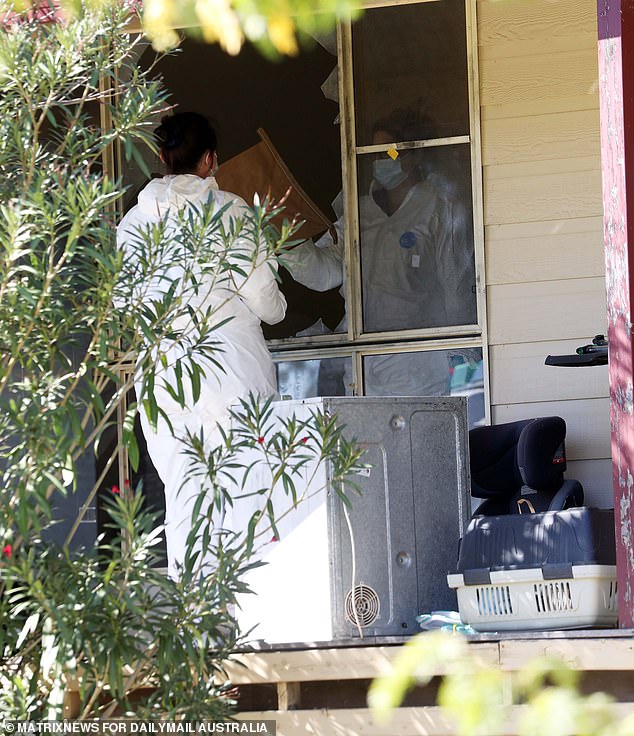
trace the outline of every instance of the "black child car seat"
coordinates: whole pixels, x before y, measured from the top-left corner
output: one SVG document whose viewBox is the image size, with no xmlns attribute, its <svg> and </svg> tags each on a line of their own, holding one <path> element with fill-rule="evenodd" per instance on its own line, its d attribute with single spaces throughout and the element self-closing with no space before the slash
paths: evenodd
<svg viewBox="0 0 634 736">
<path fill-rule="evenodd" d="M 486 499 L 476 510 L 475 515 L 496 515 L 532 512 L 555 511 L 583 505 L 583 488 L 577 480 L 564 480 L 566 465 L 565 446 L 566 424 L 562 418 L 554 416 L 512 422 L 491 426 L 476 427 L 469 432 L 471 483 L 471 493 L 473 497 Z"/>
</svg>

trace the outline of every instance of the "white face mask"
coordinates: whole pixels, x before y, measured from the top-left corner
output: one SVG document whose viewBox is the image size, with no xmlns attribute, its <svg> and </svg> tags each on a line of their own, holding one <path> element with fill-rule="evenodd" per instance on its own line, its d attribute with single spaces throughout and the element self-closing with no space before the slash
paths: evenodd
<svg viewBox="0 0 634 736">
<path fill-rule="evenodd" d="M 374 178 L 379 185 L 385 189 L 390 190 L 395 188 L 405 181 L 409 174 L 402 169 L 400 161 L 395 160 L 389 159 L 378 159 L 373 162 L 373 174 Z"/>
</svg>

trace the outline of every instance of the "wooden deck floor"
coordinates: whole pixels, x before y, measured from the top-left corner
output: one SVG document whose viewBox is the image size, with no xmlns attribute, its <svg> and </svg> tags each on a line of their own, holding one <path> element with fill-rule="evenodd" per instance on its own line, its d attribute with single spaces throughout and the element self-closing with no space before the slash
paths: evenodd
<svg viewBox="0 0 634 736">
<path fill-rule="evenodd" d="M 436 677 L 427 687 L 414 689 L 388 726 L 376 724 L 366 706 L 367 689 L 373 678 L 388 671 L 402 644 L 395 642 L 333 646 L 311 646 L 273 651 L 255 651 L 236 653 L 227 674 L 240 691 L 240 717 L 274 719 L 277 724 L 277 736 L 330 736 L 449 736 L 454 733 L 452 725 L 435 704 L 438 681 Z M 581 687 L 584 692 L 606 691 L 616 699 L 618 712 L 627 713 L 634 712 L 634 630 L 589 630 L 494 634 L 486 634 L 470 637 L 470 648 L 483 662 L 507 671 L 515 671 L 535 656 L 546 654 L 563 658 L 572 668 L 581 671 Z"/>
</svg>

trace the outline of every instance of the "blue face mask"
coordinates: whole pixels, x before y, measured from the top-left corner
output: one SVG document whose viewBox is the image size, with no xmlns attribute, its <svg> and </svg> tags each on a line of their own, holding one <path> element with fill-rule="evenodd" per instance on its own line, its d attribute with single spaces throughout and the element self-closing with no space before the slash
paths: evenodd
<svg viewBox="0 0 634 736">
<path fill-rule="evenodd" d="M 387 190 L 392 190 L 406 180 L 408 173 L 403 171 L 400 161 L 387 158 L 385 159 L 378 159 L 373 162 L 373 175 L 376 182 L 382 187 Z"/>
</svg>

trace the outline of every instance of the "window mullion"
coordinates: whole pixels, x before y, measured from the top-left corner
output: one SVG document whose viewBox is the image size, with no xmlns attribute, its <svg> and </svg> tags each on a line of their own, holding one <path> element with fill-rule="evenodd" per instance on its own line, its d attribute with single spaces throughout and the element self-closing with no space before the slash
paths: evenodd
<svg viewBox="0 0 634 736">
<path fill-rule="evenodd" d="M 119 488 L 123 489 L 129 476 L 129 459 L 128 448 L 122 442 L 124 422 L 127 411 L 127 399 L 124 395 L 117 406 L 116 415 L 118 483 Z M 122 169 L 121 156 L 121 145 L 119 141 L 114 141 L 103 150 L 103 173 L 115 182 Z M 119 81 L 118 73 L 115 73 L 114 78 L 99 76 L 99 89 L 102 94 L 110 93 L 116 101 L 118 99 Z M 108 105 L 102 104 L 99 108 L 101 131 L 109 131 L 113 128 L 112 114 Z M 111 215 L 117 216 L 121 214 L 121 199 L 115 203 L 111 203 L 107 208 Z M 125 369 L 115 368 L 119 375 L 121 385 L 125 384 Z M 112 355 L 113 363 L 118 363 L 119 355 Z"/>
<path fill-rule="evenodd" d="M 354 387 L 353 394 L 357 396 L 365 395 L 365 389 L 363 377 L 363 354 L 359 351 L 355 351 L 353 354 L 353 367 Z"/>
<path fill-rule="evenodd" d="M 356 148 L 357 154 L 365 154 L 382 153 L 391 150 L 409 150 L 470 143 L 470 135 L 456 136 L 441 138 L 422 140 L 397 142 L 386 144 L 382 144 L 359 146 Z"/>
<path fill-rule="evenodd" d="M 339 86 L 341 146 L 342 175 L 344 206 L 344 250 L 346 270 L 346 306 L 348 325 L 348 336 L 351 341 L 356 339 L 361 334 L 362 326 L 359 227 L 356 136 L 351 21 L 344 21 L 339 24 L 337 36 L 338 42 Z"/>
<path fill-rule="evenodd" d="M 484 237 L 484 220 L 482 158 L 481 146 L 479 76 L 477 26 L 477 9 L 476 0 L 465 0 L 466 33 L 469 101 L 472 199 L 473 205 L 473 228 L 478 322 L 480 327 L 484 375 L 485 419 L 488 424 L 491 420 L 488 342 L 488 329 L 487 324 Z"/>
</svg>

